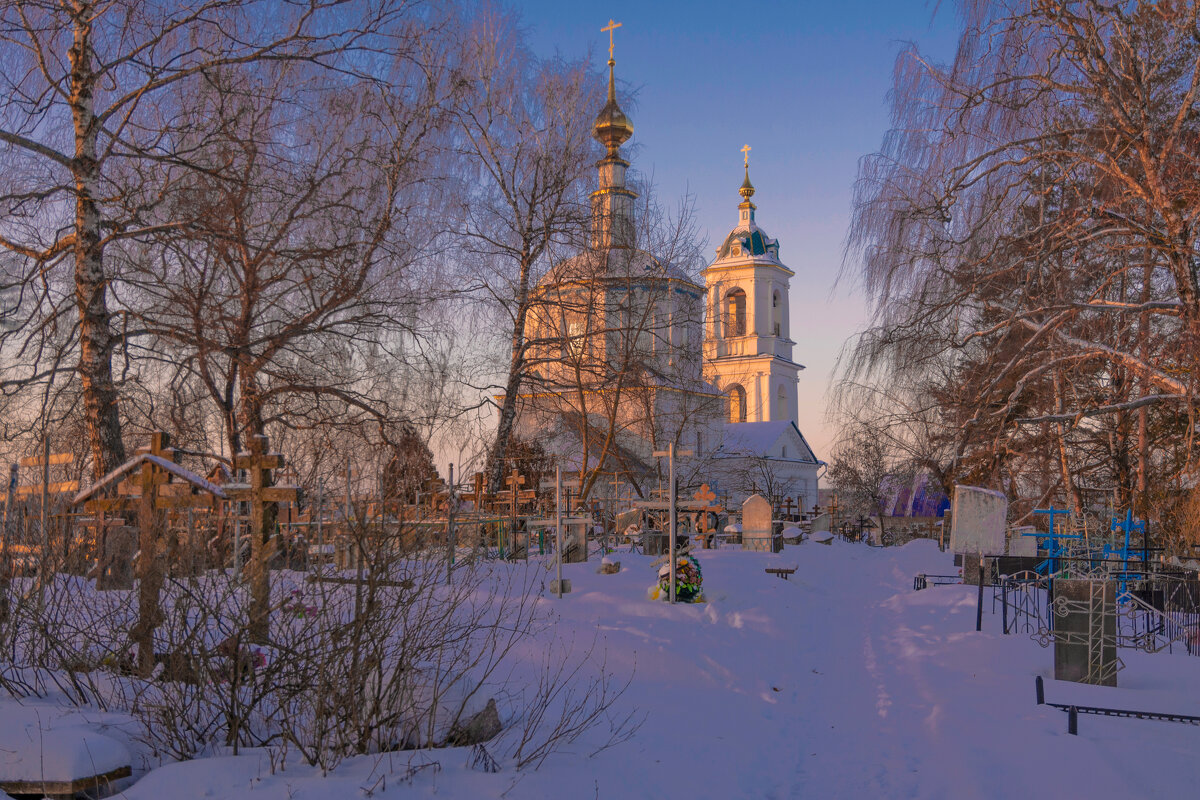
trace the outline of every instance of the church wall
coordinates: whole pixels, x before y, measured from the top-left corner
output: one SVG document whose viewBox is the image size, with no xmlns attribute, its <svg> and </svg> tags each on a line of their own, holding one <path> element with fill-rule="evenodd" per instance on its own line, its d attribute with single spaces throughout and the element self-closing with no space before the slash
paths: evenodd
<svg viewBox="0 0 1200 800">
<path fill-rule="evenodd" d="M 756 490 L 765 494 L 769 488 L 779 499 L 790 497 L 807 512 L 818 502 L 819 482 L 818 478 L 819 466 L 795 461 L 776 458 L 716 458 L 700 468 L 699 477 L 713 485 L 720 493 L 729 495 L 731 504 L 737 507 Z"/>
</svg>

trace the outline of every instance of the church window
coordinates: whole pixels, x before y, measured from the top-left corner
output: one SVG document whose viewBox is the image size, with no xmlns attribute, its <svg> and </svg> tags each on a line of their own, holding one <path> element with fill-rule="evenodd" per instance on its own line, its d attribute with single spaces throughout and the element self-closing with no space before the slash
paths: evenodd
<svg viewBox="0 0 1200 800">
<path fill-rule="evenodd" d="M 777 413 L 776 418 L 780 420 L 789 418 L 786 412 L 787 395 L 784 387 L 781 383 L 778 388 L 777 397 Z"/>
<path fill-rule="evenodd" d="M 787 449 L 786 445 L 785 445 L 781 447 L 781 458 L 787 459 Z"/>
<path fill-rule="evenodd" d="M 746 399 L 746 394 L 744 388 L 737 384 L 733 384 L 729 389 L 730 407 L 729 418 L 732 423 L 745 422 L 747 418 Z"/>
<path fill-rule="evenodd" d="M 745 291 L 741 289 L 733 289 L 726 296 L 726 336 L 745 336 L 747 327 L 746 318 L 747 299 Z"/>
<path fill-rule="evenodd" d="M 586 334 L 586 323 L 581 320 L 571 320 L 568 325 L 568 330 L 567 351 L 570 356 L 577 358 L 581 356 L 584 350 Z"/>
<path fill-rule="evenodd" d="M 777 290 L 773 292 L 772 301 L 773 336 L 777 337 L 782 337 L 782 303 L 780 294 Z"/>
</svg>

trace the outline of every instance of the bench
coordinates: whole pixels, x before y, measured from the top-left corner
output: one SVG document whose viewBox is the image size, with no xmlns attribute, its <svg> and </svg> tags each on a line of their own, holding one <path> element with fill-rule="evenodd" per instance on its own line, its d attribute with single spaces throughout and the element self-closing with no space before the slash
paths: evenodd
<svg viewBox="0 0 1200 800">
<path fill-rule="evenodd" d="M 766 568 L 765 571 L 767 574 L 771 574 L 788 581 L 789 576 L 796 572 L 796 568 Z"/>
</svg>

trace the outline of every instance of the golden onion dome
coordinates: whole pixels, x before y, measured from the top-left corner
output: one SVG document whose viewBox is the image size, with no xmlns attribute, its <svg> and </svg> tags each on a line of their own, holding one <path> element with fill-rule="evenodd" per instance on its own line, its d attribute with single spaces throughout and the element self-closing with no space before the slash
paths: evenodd
<svg viewBox="0 0 1200 800">
<path fill-rule="evenodd" d="M 632 136 L 634 128 L 631 122 L 618 105 L 615 97 L 614 62 L 610 57 L 608 64 L 610 71 L 607 102 L 596 117 L 593 129 L 593 137 L 606 147 L 610 156 L 616 155 L 618 148 Z"/>
<path fill-rule="evenodd" d="M 755 190 L 749 178 L 748 165 L 746 166 L 745 177 L 743 183 L 739 189 L 739 193 L 747 202 L 754 195 Z"/>
</svg>

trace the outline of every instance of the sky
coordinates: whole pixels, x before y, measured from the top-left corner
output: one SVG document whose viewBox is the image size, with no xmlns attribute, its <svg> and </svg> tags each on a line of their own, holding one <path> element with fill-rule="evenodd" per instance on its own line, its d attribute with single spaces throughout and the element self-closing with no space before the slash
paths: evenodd
<svg viewBox="0 0 1200 800">
<path fill-rule="evenodd" d="M 610 0 L 604 5 L 563 0 L 515 0 L 537 54 L 578 57 L 591 52 L 599 69 L 607 57 L 608 35 L 600 30 L 612 19 L 623 24 L 614 32 L 618 98 L 634 123 L 632 166 L 652 178 L 661 202 L 670 208 L 672 199 L 692 194 L 709 255 L 736 224 L 737 189 L 742 182 L 742 146 L 749 143 L 758 224 L 780 243 L 780 258 L 796 273 L 790 288 L 794 360 L 806 366 L 799 379 L 799 426 L 820 459 L 828 459 L 837 432 L 826 412 L 830 384 L 843 343 L 866 323 L 867 305 L 849 280 L 835 286 L 842 263 L 858 159 L 880 148 L 889 120 L 887 97 L 896 56 L 912 41 L 933 59 L 943 61 L 952 57 L 957 23 L 953 9 L 922 0 L 766 1 L 742 4 L 704 0 Z M 622 101 L 630 89 L 637 94 L 635 104 Z"/>
</svg>

